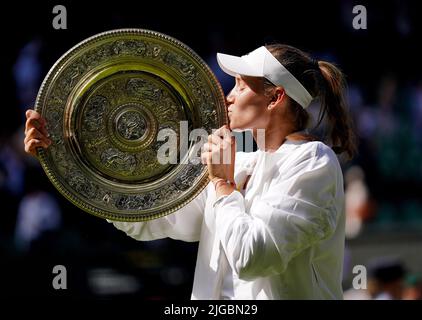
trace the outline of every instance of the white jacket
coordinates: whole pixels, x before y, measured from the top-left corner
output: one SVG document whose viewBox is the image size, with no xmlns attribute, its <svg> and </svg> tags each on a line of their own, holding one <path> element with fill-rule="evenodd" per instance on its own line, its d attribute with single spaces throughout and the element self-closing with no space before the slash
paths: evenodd
<svg viewBox="0 0 422 320">
<path fill-rule="evenodd" d="M 115 226 L 137 240 L 150 240 L 168 237 L 186 241 L 200 241 L 199 246 L 192 295 L 192 299 L 342 299 L 342 274 L 345 232 L 344 192 L 342 172 L 336 156 L 332 150 L 321 142 L 287 141 L 275 153 L 269 153 L 259 150 L 252 153 L 237 152 L 235 166 L 235 180 L 238 186 L 242 185 L 248 174 L 252 175 L 243 196 L 239 191 L 217 198 L 212 182 L 191 202 L 175 213 L 159 219 L 141 223 L 113 222 Z"/>
</svg>

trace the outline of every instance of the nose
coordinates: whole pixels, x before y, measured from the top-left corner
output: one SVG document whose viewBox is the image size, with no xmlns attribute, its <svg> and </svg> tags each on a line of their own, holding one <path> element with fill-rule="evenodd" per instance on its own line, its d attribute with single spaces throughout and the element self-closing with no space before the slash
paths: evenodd
<svg viewBox="0 0 422 320">
<path fill-rule="evenodd" d="M 234 100 L 235 98 L 232 90 L 226 97 L 226 106 L 228 109 L 230 105 L 234 103 Z"/>
</svg>

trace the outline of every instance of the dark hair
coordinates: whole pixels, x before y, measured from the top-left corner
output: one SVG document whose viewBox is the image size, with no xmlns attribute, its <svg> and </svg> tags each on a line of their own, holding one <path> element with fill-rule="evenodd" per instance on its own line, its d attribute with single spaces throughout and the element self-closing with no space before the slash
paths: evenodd
<svg viewBox="0 0 422 320">
<path fill-rule="evenodd" d="M 294 47 L 282 44 L 273 44 L 265 46 L 280 62 L 291 73 L 295 76 L 314 98 L 319 98 L 321 105 L 317 123 L 314 129 L 319 126 L 326 115 L 330 129 L 330 138 L 333 150 L 337 153 L 346 152 L 350 159 L 355 155 L 357 149 L 353 123 L 346 106 L 344 95 L 344 91 L 346 83 L 342 73 L 334 64 L 324 61 L 317 61 L 313 59 L 307 54 L 300 50 Z M 307 127 L 309 120 L 309 113 L 295 101 L 289 97 L 291 102 L 289 106 L 294 117 L 294 123 L 298 131 L 303 130 Z"/>
</svg>

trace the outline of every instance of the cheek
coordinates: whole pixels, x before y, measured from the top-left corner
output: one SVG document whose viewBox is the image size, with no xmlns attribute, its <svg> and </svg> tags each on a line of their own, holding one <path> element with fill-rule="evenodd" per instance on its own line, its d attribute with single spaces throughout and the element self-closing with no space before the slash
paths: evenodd
<svg viewBox="0 0 422 320">
<path fill-rule="evenodd" d="M 260 96 L 258 96 L 251 94 L 245 94 L 244 96 L 240 96 L 237 101 L 236 106 L 238 110 L 243 112 L 244 111 L 258 114 L 264 111 L 266 108 L 265 100 Z"/>
<path fill-rule="evenodd" d="M 235 108 L 233 110 L 231 121 L 235 124 L 240 126 L 247 125 L 254 126 L 259 126 L 266 116 L 266 105 L 262 98 L 258 97 L 250 98 L 248 98 L 243 99 L 239 99 L 236 104 Z"/>
</svg>

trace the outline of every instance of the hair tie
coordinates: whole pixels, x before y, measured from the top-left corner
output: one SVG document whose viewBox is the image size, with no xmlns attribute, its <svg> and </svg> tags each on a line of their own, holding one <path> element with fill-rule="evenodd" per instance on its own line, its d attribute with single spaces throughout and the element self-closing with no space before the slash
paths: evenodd
<svg viewBox="0 0 422 320">
<path fill-rule="evenodd" d="M 319 61 L 317 59 L 311 58 L 311 63 L 313 67 L 317 70 L 321 69 L 320 68 L 319 65 Z"/>
</svg>

